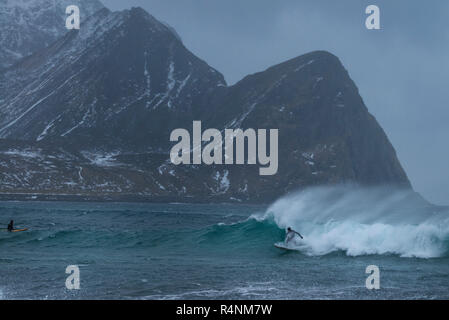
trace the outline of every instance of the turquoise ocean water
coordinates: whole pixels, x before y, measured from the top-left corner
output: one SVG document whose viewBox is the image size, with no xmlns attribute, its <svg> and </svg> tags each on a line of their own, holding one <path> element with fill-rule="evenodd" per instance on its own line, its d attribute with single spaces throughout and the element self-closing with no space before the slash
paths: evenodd
<svg viewBox="0 0 449 320">
<path fill-rule="evenodd" d="M 30 227 L 29 231 L 20 233 L 0 232 L 0 299 L 426 299 L 449 298 L 449 281 L 448 228 L 446 213 L 426 213 L 425 218 L 413 215 L 413 219 L 380 219 L 381 210 L 375 206 L 373 213 L 360 212 L 364 208 L 356 208 L 361 220 L 344 208 L 351 205 L 351 199 L 343 199 L 329 208 L 320 194 L 319 214 L 308 208 L 316 199 L 316 194 L 283 199 L 270 206 L 232 205 L 95 203 L 41 202 L 0 202 L 0 220 L 5 226 L 10 219 L 14 219 L 17 227 Z M 304 234 L 304 240 L 295 244 L 297 251 L 288 252 L 277 249 L 272 244 L 283 240 L 288 224 Z M 380 290 L 368 290 L 365 286 L 366 275 L 365 270 L 368 265 L 377 265 L 380 270 Z M 67 290 L 65 286 L 67 276 L 65 272 L 67 265 L 78 265 L 80 270 L 80 290 Z M 342 210 L 346 213 L 339 218 L 335 213 Z"/>
</svg>

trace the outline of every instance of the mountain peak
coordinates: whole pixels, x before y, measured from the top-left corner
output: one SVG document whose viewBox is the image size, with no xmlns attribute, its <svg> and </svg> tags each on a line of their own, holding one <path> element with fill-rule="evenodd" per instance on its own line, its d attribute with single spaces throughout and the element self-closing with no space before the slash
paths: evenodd
<svg viewBox="0 0 449 320">
<path fill-rule="evenodd" d="M 165 135 L 168 129 L 152 113 L 166 113 L 185 119 L 191 118 L 194 111 L 200 113 L 204 106 L 203 97 L 214 88 L 226 85 L 223 76 L 189 51 L 184 46 L 169 29 L 141 8 L 114 12 L 103 9 L 91 16 L 78 30 L 74 30 L 48 48 L 24 60 L 15 68 L 11 68 L 7 74 L 0 75 L 0 96 L 5 96 L 4 103 L 0 103 L 0 109 L 9 110 L 0 119 L 0 137 L 13 137 L 18 135 L 22 138 L 40 141 L 48 139 L 83 141 L 88 145 L 93 142 L 88 135 L 97 136 L 103 143 L 118 130 L 124 132 L 122 139 L 129 144 L 143 145 L 153 140 L 153 146 L 164 145 L 161 135 Z M 24 85 L 29 86 L 31 94 L 23 94 L 12 89 Z M 88 132 L 106 120 L 108 125 L 96 133 Z M 68 93 L 77 83 L 77 95 Z M 136 127 L 140 127 L 138 135 L 132 134 Z M 15 100 L 8 104 L 9 97 L 15 96 Z M 27 80 L 21 79 L 27 73 Z M 37 83 L 46 83 L 42 87 Z M 23 131 L 26 126 L 29 130 Z"/>
<path fill-rule="evenodd" d="M 148 12 L 141 7 L 133 7 L 129 10 L 132 15 L 145 17 L 147 18 L 151 16 Z"/>
<path fill-rule="evenodd" d="M 177 32 L 170 26 L 166 23 L 161 22 L 141 7 L 132 7 L 131 9 L 123 11 L 123 14 L 127 15 L 127 19 L 131 21 L 136 24 L 140 24 L 139 28 L 145 25 L 151 30 L 149 31 L 153 30 L 159 32 L 164 32 L 169 33 L 174 36 L 179 40 L 181 40 Z M 145 27 L 142 28 L 145 30 Z"/>
<path fill-rule="evenodd" d="M 267 69 L 266 71 L 270 71 L 279 70 L 286 72 L 290 70 L 297 72 L 303 69 L 308 66 L 315 65 L 325 65 L 325 69 L 328 70 L 331 65 L 334 69 L 337 68 L 344 69 L 342 64 L 338 57 L 331 53 L 327 51 L 314 51 L 296 57 L 281 63 L 273 66 Z"/>
</svg>

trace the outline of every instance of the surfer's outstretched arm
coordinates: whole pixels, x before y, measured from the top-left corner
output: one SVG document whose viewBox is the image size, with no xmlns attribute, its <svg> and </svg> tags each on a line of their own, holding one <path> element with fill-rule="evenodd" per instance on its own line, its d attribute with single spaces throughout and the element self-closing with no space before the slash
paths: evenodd
<svg viewBox="0 0 449 320">
<path fill-rule="evenodd" d="M 302 239 L 303 239 L 303 236 L 299 233 L 295 231 L 296 234 Z"/>
</svg>

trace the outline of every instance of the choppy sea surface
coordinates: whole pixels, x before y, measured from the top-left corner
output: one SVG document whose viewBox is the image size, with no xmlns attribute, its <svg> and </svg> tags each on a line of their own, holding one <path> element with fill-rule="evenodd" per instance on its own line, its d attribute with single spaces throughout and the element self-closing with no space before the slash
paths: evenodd
<svg viewBox="0 0 449 320">
<path fill-rule="evenodd" d="M 14 219 L 17 228 L 28 227 L 29 231 L 17 233 L 0 232 L 0 299 L 445 299 L 449 298 L 449 217 L 447 213 L 389 212 L 397 198 L 383 200 L 364 194 L 341 195 L 337 197 L 328 190 L 315 190 L 282 199 L 268 207 L 243 205 L 93 203 L 43 202 L 0 202 L 0 222 L 6 226 L 10 219 Z M 284 240 L 286 226 L 291 226 L 305 237 L 295 242 L 295 251 L 286 251 L 275 248 L 273 244 Z M 367 265 L 377 265 L 380 271 L 380 290 L 368 290 L 365 285 Z M 80 290 L 68 290 L 65 285 L 68 276 L 65 272 L 68 265 L 77 265 L 80 271 Z M 363 205 L 356 206 L 362 198 Z"/>
</svg>

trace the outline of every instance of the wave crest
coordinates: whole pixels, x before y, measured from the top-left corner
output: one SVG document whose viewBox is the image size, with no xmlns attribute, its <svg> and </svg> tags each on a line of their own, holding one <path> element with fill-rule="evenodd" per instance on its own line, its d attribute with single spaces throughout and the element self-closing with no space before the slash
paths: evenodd
<svg viewBox="0 0 449 320">
<path fill-rule="evenodd" d="M 377 254 L 394 254 L 404 257 L 431 258 L 447 256 L 449 246 L 449 216 L 447 210 L 442 210 L 430 205 L 415 193 L 407 190 L 398 190 L 391 188 L 374 188 L 364 189 L 346 186 L 339 187 L 323 187 L 313 188 L 282 198 L 269 207 L 263 215 L 256 215 L 252 217 L 258 220 L 273 219 L 280 228 L 291 227 L 304 235 L 304 240 L 297 242 L 297 249 L 308 255 L 323 255 L 338 251 L 344 251 L 348 255 L 353 256 Z"/>
</svg>

